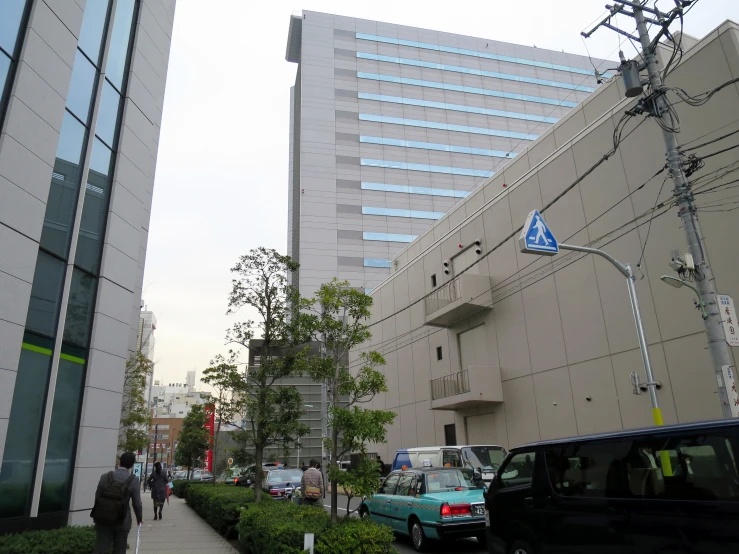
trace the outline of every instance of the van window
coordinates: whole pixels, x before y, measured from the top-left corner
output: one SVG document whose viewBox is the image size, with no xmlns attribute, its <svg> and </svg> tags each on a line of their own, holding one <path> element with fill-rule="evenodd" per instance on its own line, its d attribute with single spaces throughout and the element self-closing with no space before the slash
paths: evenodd
<svg viewBox="0 0 739 554">
<path fill-rule="evenodd" d="M 552 448 L 548 450 L 545 458 L 551 483 L 556 494 L 563 496 L 606 497 L 610 498 L 624 496 L 621 485 L 623 472 L 621 461 L 632 448 L 632 441 L 618 441 L 575 444 Z"/>
<path fill-rule="evenodd" d="M 462 463 L 460 454 L 459 450 L 442 450 L 442 465 L 445 467 L 462 467 Z"/>
<path fill-rule="evenodd" d="M 522 452 L 514 455 L 502 469 L 500 475 L 499 488 L 508 488 L 526 486 L 531 485 L 533 476 L 535 456 L 535 452 Z"/>
<path fill-rule="evenodd" d="M 737 440 L 714 435 L 699 435 L 691 437 L 680 437 L 658 438 L 636 442 L 634 450 L 626 461 L 626 473 L 629 492 L 631 496 L 641 498 L 712 501 L 721 500 L 739 500 L 739 478 L 735 461 L 737 453 Z"/>
</svg>

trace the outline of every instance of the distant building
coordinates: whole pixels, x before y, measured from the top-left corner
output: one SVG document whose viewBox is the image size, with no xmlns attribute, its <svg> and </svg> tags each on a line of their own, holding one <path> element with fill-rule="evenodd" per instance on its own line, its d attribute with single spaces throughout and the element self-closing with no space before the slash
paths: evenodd
<svg viewBox="0 0 739 554">
<path fill-rule="evenodd" d="M 187 372 L 186 383 L 189 390 L 194 390 L 196 381 L 196 370 L 194 369 Z"/>
</svg>

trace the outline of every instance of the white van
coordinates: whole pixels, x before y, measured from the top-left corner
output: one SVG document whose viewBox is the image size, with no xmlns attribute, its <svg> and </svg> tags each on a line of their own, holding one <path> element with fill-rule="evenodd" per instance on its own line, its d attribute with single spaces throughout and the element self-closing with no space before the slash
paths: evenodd
<svg viewBox="0 0 739 554">
<path fill-rule="evenodd" d="M 466 467 L 475 470 L 480 469 L 484 482 L 491 482 L 498 468 L 506 457 L 507 453 L 503 447 L 495 445 L 463 445 L 461 446 L 437 446 L 402 449 L 397 451 L 392 467 L 393 471 L 405 468 L 422 467 L 442 467 L 448 464 L 452 467 Z"/>
</svg>

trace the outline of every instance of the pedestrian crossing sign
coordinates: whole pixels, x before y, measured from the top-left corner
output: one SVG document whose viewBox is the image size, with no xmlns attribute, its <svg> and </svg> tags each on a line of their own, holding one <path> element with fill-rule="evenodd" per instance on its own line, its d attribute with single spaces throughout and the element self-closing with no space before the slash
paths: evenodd
<svg viewBox="0 0 739 554">
<path fill-rule="evenodd" d="M 519 237 L 519 243 L 521 252 L 543 255 L 556 255 L 559 251 L 559 245 L 553 234 L 544 221 L 538 210 L 532 210 L 528 216 Z"/>
</svg>

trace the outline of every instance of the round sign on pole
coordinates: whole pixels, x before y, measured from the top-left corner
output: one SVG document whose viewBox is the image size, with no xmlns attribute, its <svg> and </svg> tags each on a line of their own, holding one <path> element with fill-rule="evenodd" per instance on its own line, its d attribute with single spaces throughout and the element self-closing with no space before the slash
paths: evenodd
<svg viewBox="0 0 739 554">
<path fill-rule="evenodd" d="M 230 467 L 233 463 L 233 458 L 229 458 L 227 461 L 227 462 Z"/>
</svg>

